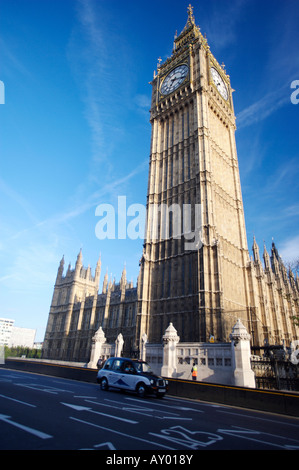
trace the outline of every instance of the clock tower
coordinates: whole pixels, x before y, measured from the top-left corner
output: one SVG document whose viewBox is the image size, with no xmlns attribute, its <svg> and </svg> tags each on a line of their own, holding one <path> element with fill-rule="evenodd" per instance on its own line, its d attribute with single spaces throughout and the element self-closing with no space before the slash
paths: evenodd
<svg viewBox="0 0 299 470">
<path fill-rule="evenodd" d="M 216 341 L 228 341 L 233 326 L 238 318 L 251 330 L 247 270 L 249 259 L 235 139 L 235 120 L 230 79 L 226 72 L 213 55 L 207 41 L 195 23 L 193 9 L 189 5 L 187 22 L 182 32 L 175 37 L 172 55 L 164 63 L 160 63 L 152 81 L 152 98 L 150 116 L 152 132 L 147 199 L 147 224 L 138 284 L 137 343 L 145 332 L 150 343 L 159 343 L 170 322 L 175 327 L 181 342 L 204 342 L 212 338 Z"/>
</svg>

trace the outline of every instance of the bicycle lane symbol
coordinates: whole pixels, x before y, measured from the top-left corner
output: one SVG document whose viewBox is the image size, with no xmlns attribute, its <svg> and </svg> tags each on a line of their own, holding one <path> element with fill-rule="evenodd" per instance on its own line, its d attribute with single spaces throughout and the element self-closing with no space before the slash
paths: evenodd
<svg viewBox="0 0 299 470">
<path fill-rule="evenodd" d="M 191 431 L 181 426 L 173 426 L 173 427 L 161 430 L 160 434 L 150 432 L 149 434 L 172 442 L 180 445 L 186 448 L 194 450 L 211 445 L 218 441 L 223 440 L 223 437 L 216 434 L 210 432 L 198 431 Z"/>
</svg>

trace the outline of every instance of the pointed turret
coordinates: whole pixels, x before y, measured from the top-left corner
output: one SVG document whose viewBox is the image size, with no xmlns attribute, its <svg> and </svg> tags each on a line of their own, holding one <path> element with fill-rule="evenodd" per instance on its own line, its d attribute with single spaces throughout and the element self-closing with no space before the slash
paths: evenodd
<svg viewBox="0 0 299 470">
<path fill-rule="evenodd" d="M 100 279 L 101 271 L 101 254 L 100 254 L 98 259 L 95 271 L 95 281 L 98 285 Z"/>
<path fill-rule="evenodd" d="M 263 256 L 265 267 L 266 270 L 270 270 L 271 268 L 271 263 L 269 253 L 268 253 L 264 242 L 264 249 Z"/>
<path fill-rule="evenodd" d="M 91 269 L 90 265 L 88 265 L 86 272 L 86 278 L 88 281 L 92 280 Z"/>
<path fill-rule="evenodd" d="M 60 262 L 60 264 L 58 269 L 56 281 L 57 283 L 57 280 L 61 280 L 62 276 L 63 276 L 64 266 L 65 261 L 64 258 L 64 254 Z"/>
<path fill-rule="evenodd" d="M 124 266 L 124 267 L 121 278 L 120 284 L 121 290 L 124 287 L 126 287 L 126 281 L 127 283 L 126 274 L 126 266 Z"/>
<path fill-rule="evenodd" d="M 200 36 L 201 38 L 202 36 L 199 30 L 201 29 L 196 26 L 194 17 L 193 12 L 193 8 L 190 3 L 187 10 L 188 14 L 188 17 L 187 22 L 184 28 L 179 35 L 180 36 L 175 35 L 174 42 L 174 52 L 178 51 L 180 48 L 186 44 L 186 41 L 192 40 Z"/>
<path fill-rule="evenodd" d="M 76 267 L 77 265 L 81 265 L 82 267 L 82 258 L 83 260 L 82 253 L 82 248 L 81 248 L 77 257 L 76 263 Z"/>
<path fill-rule="evenodd" d="M 104 277 L 103 285 L 102 289 L 102 293 L 105 294 L 107 293 L 108 283 L 108 268 Z"/>
<path fill-rule="evenodd" d="M 273 272 L 277 275 L 279 274 L 279 263 L 280 259 L 277 248 L 276 247 L 274 242 L 272 242 L 271 257 L 271 263 Z"/>
<path fill-rule="evenodd" d="M 100 254 L 97 262 L 96 269 L 101 269 L 101 254 Z"/>
<path fill-rule="evenodd" d="M 255 237 L 254 235 L 254 239 L 252 248 L 254 260 L 254 262 L 260 262 L 259 249 L 259 247 L 256 241 Z"/>
<path fill-rule="evenodd" d="M 195 26 L 195 20 L 193 12 L 193 8 L 190 3 L 187 9 L 188 15 L 188 17 L 187 22 L 183 31 L 184 31 L 194 26 Z"/>
<path fill-rule="evenodd" d="M 81 271 L 83 266 L 82 261 L 82 248 L 81 248 L 77 257 L 75 268 L 74 275 L 75 279 L 77 277 L 80 277 Z"/>
<path fill-rule="evenodd" d="M 59 267 L 59 271 L 62 273 L 64 269 L 65 260 L 64 259 L 64 254 L 62 258 L 63 259 L 61 259 Z"/>
</svg>

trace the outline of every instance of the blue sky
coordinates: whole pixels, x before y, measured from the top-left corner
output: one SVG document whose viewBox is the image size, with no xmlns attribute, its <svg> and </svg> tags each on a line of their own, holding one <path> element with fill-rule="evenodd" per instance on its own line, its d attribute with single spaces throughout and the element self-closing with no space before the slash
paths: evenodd
<svg viewBox="0 0 299 470">
<path fill-rule="evenodd" d="M 5 102 L 0 108 L 0 317 L 14 318 L 16 326 L 37 329 L 36 341 L 43 341 L 58 265 L 62 256 L 74 266 L 78 252 L 82 248 L 84 264 L 94 269 L 100 252 L 102 261 L 101 285 L 106 270 L 118 281 L 125 264 L 128 278 L 136 283 L 143 240 L 99 240 L 94 233 L 98 219 L 94 211 L 99 204 L 110 203 L 117 208 L 117 197 L 126 195 L 128 205 L 135 203 L 145 204 L 146 198 L 151 129 L 149 121 L 150 84 L 159 56 L 164 60 L 171 55 L 174 35 L 181 32 L 186 23 L 188 0 L 0 0 L 0 79 L 5 85 Z M 299 256 L 299 106 L 291 103 L 291 83 L 299 78 L 299 0 L 193 0 L 195 22 L 206 35 L 212 52 L 220 63 L 224 62 L 234 90 L 234 102 L 237 125 L 236 136 L 249 249 L 255 234 L 262 255 L 264 241 L 269 251 L 273 238 L 284 259 L 289 260 Z"/>
</svg>

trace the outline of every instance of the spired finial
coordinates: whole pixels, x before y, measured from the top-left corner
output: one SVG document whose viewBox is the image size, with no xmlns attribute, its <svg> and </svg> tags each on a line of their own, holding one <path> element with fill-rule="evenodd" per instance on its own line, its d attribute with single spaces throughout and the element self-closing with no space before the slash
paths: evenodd
<svg viewBox="0 0 299 470">
<path fill-rule="evenodd" d="M 190 3 L 187 10 L 188 12 L 188 22 L 190 25 L 194 25 L 195 21 L 193 13 L 193 8 L 191 4 Z"/>
</svg>

